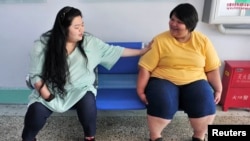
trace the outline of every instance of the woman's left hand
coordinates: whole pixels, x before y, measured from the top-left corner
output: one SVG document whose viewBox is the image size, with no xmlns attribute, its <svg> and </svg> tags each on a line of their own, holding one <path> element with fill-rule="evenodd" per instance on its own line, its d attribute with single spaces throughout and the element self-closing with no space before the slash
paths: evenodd
<svg viewBox="0 0 250 141">
<path fill-rule="evenodd" d="M 221 92 L 215 92 L 214 95 L 214 101 L 217 105 L 220 101 L 221 99 Z"/>
</svg>

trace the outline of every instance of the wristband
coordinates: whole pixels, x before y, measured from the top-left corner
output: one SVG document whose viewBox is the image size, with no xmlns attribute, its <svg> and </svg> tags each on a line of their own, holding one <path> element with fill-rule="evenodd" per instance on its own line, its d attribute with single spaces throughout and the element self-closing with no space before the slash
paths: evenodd
<svg viewBox="0 0 250 141">
<path fill-rule="evenodd" d="M 45 101 L 49 102 L 53 99 L 54 99 L 55 96 L 53 94 L 49 94 L 51 95 L 46 99 L 45 100 Z"/>
</svg>

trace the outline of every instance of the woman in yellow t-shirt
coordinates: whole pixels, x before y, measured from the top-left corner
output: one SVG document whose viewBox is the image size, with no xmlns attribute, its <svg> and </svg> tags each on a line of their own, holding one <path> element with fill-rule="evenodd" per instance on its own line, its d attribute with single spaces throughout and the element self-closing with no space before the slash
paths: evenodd
<svg viewBox="0 0 250 141">
<path fill-rule="evenodd" d="M 169 31 L 166 31 L 158 35 L 154 38 L 151 50 L 142 56 L 139 62 L 140 69 L 139 72 L 137 86 L 137 92 L 140 98 L 147 106 L 147 118 L 150 134 L 150 141 L 162 141 L 161 131 L 170 123 L 178 109 L 182 109 L 188 116 L 194 132 L 192 136 L 192 141 L 201 141 L 205 140 L 205 133 L 207 132 L 208 124 L 212 124 L 215 117 L 216 109 L 216 105 L 220 101 L 222 89 L 221 79 L 219 69 L 221 62 L 210 40 L 203 34 L 197 31 L 194 31 L 198 21 L 198 15 L 196 9 L 191 4 L 185 3 L 177 6 L 170 12 Z"/>
</svg>

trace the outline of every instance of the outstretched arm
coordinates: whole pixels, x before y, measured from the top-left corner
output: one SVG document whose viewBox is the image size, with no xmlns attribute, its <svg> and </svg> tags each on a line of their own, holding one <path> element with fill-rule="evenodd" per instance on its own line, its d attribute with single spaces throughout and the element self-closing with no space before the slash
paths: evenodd
<svg viewBox="0 0 250 141">
<path fill-rule="evenodd" d="M 153 42 L 152 40 L 148 45 L 141 49 L 137 49 L 125 48 L 122 54 L 122 57 L 137 56 L 142 55 L 147 52 L 147 51 L 151 49 L 151 45 Z"/>
</svg>

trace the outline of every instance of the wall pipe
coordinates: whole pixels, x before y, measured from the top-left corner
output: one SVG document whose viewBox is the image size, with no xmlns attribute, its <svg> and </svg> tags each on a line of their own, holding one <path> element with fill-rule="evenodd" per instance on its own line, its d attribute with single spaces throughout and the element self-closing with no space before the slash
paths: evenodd
<svg viewBox="0 0 250 141">
<path fill-rule="evenodd" d="M 234 28 L 230 27 L 230 28 L 224 26 L 226 25 L 222 24 L 218 24 L 217 26 L 219 31 L 222 33 L 227 34 L 237 34 L 250 35 L 250 28 Z"/>
</svg>

